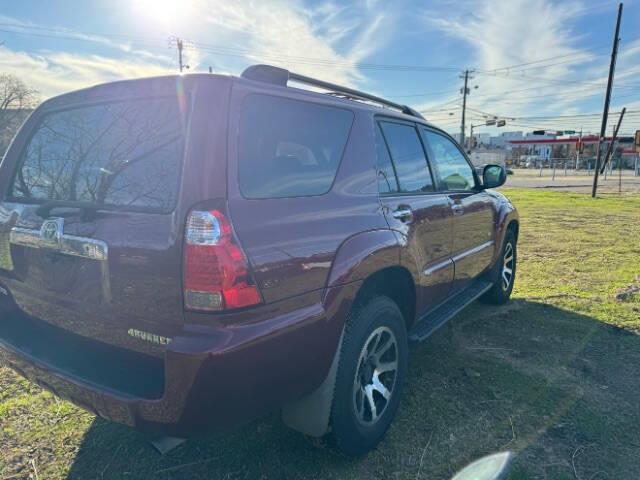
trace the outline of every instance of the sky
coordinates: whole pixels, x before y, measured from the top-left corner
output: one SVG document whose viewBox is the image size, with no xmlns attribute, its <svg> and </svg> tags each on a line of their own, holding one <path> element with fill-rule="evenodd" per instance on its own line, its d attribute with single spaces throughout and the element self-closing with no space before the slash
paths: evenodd
<svg viewBox="0 0 640 480">
<path fill-rule="evenodd" d="M 42 99 L 109 80 L 178 73 L 176 37 L 184 39 L 184 60 L 189 72 L 206 72 L 210 66 L 214 73 L 239 75 L 248 65 L 264 62 L 373 93 L 420 110 L 429 121 L 453 133 L 460 131 L 462 71 L 473 70 L 469 84 L 467 123 L 477 125 L 475 132 L 526 131 L 537 129 L 599 131 L 618 2 L 601 0 L 429 0 L 354 0 L 350 1 L 268 0 L 198 0 L 178 2 L 171 0 L 98 0 L 72 1 L 0 0 L 0 73 L 12 73 L 39 91 Z M 622 106 L 628 109 L 621 131 L 630 134 L 640 127 L 640 0 L 625 1 L 609 132 Z M 505 128 L 485 127 L 486 119 L 506 119 Z"/>
</svg>

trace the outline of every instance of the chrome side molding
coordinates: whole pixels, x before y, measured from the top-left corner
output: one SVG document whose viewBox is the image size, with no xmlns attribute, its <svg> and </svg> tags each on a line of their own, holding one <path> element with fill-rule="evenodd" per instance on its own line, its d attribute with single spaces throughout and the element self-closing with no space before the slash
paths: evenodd
<svg viewBox="0 0 640 480">
<path fill-rule="evenodd" d="M 423 274 L 426 276 L 431 276 L 440 271 L 451 266 L 453 264 L 453 260 L 451 258 L 447 258 L 447 259 L 432 265 L 423 270 Z"/>
<path fill-rule="evenodd" d="M 464 251 L 457 254 L 452 257 L 454 263 L 458 262 L 463 259 L 470 256 L 477 254 L 488 248 L 494 247 L 495 241 L 491 240 L 481 244 L 477 246 Z"/>
</svg>

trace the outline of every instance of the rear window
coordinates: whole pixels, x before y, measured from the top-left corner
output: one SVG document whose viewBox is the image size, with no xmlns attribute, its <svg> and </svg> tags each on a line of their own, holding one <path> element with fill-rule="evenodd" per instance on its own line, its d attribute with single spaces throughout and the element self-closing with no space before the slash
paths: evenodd
<svg viewBox="0 0 640 480">
<path fill-rule="evenodd" d="M 396 123 L 382 122 L 381 124 L 395 168 L 401 192 L 406 193 L 434 192 L 434 186 L 423 148 L 415 128 L 409 125 Z"/>
<path fill-rule="evenodd" d="M 240 118 L 239 141 L 239 180 L 241 193 L 247 198 L 275 198 L 320 195 L 328 192 L 333 182 L 348 138 L 354 115 L 348 110 L 293 100 L 263 95 L 251 95 L 244 102 Z"/>
<path fill-rule="evenodd" d="M 97 204 L 116 207 L 148 209 L 165 212 L 174 209 L 178 192 L 183 151 L 184 123 L 177 99 L 151 99 L 109 103 L 87 106 L 46 114 L 37 126 L 22 154 L 22 160 L 15 176 L 12 191 L 13 199 L 33 202 L 60 201 Z"/>
</svg>

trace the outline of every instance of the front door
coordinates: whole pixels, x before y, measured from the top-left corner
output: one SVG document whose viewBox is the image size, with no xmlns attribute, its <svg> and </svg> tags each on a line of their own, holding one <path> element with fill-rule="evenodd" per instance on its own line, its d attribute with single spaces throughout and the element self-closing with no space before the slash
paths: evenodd
<svg viewBox="0 0 640 480">
<path fill-rule="evenodd" d="M 421 131 L 428 147 L 430 161 L 436 172 L 440 191 L 448 196 L 453 215 L 453 236 L 452 257 L 455 269 L 454 290 L 462 288 L 481 273 L 490 265 L 495 249 L 495 226 L 496 214 L 492 198 L 480 188 L 472 167 L 458 146 L 447 136 L 421 126 Z"/>
<path fill-rule="evenodd" d="M 406 252 L 419 271 L 417 275 L 418 302 L 417 309 L 418 316 L 433 308 L 444 300 L 449 292 L 453 278 L 453 264 L 451 259 L 452 233 L 452 212 L 448 196 L 436 190 L 432 174 L 428 166 L 423 146 L 415 125 L 408 123 L 385 120 L 376 125 L 378 157 L 378 181 L 382 204 L 388 223 L 392 229 L 402 234 L 407 244 Z"/>
</svg>

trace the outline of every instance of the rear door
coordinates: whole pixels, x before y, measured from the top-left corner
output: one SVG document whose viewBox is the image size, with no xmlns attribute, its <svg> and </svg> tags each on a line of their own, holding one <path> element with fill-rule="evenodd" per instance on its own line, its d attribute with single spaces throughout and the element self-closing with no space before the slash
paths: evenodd
<svg viewBox="0 0 640 480">
<path fill-rule="evenodd" d="M 376 126 L 378 161 L 378 181 L 382 204 L 389 224 L 391 228 L 402 233 L 406 238 L 407 246 L 419 268 L 418 283 L 420 303 L 418 307 L 419 315 L 435 307 L 445 299 L 449 291 L 453 277 L 453 265 L 450 257 L 452 234 L 452 213 L 447 195 L 437 191 L 416 126 L 414 124 L 392 120 L 380 120 Z"/>
<path fill-rule="evenodd" d="M 188 117 L 188 105 L 174 94 L 167 96 L 136 96 L 128 99 L 78 103 L 62 108 L 44 108 L 37 111 L 17 139 L 2 165 L 2 201 L 0 205 L 0 285 L 25 313 L 65 329 L 109 343 L 158 354 L 183 323 L 181 283 L 182 216 L 175 213 L 180 191 Z"/>
<path fill-rule="evenodd" d="M 472 167 L 458 146 L 448 137 L 434 130 L 423 127 L 419 128 L 428 147 L 430 161 L 437 175 L 440 191 L 448 197 L 453 215 L 453 239 L 452 256 L 455 268 L 454 290 L 462 288 L 486 269 L 492 260 L 495 247 L 495 224 L 496 214 L 493 200 L 487 193 L 480 189 Z"/>
</svg>

